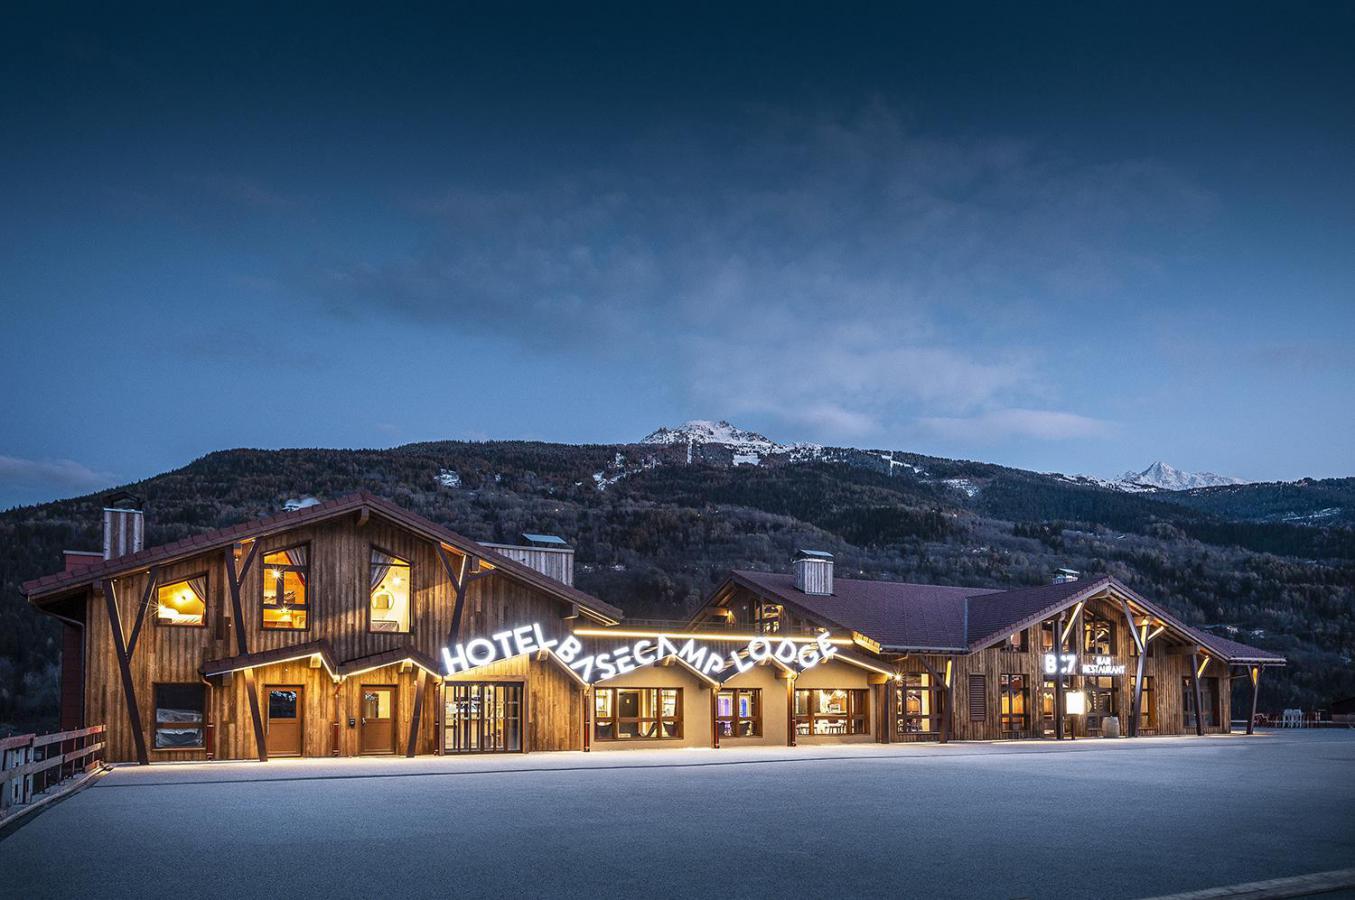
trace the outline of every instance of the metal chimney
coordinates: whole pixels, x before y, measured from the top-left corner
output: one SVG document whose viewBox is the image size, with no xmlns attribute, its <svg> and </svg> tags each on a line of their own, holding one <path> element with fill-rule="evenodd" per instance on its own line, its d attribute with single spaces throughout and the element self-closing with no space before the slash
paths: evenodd
<svg viewBox="0 0 1355 900">
<path fill-rule="evenodd" d="M 793 569 L 795 587 L 806 594 L 827 596 L 833 594 L 833 581 L 834 559 L 833 554 L 823 551 L 801 549 L 796 552 Z"/>
<path fill-rule="evenodd" d="M 103 540 L 102 553 L 104 559 L 112 559 L 140 551 L 144 546 L 144 524 L 143 503 L 141 499 L 126 492 L 117 492 L 106 497 L 103 512 Z"/>
</svg>

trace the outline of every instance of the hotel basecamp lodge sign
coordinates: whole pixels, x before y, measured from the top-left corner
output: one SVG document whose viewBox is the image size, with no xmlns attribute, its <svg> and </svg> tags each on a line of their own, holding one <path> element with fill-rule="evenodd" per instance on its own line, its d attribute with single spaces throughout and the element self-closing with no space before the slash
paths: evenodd
<svg viewBox="0 0 1355 900">
<path fill-rule="evenodd" d="M 1121 676 L 1125 674 L 1126 664 L 1117 662 L 1111 656 L 1093 656 L 1078 665 L 1078 655 L 1069 653 L 1060 654 L 1046 653 L 1043 658 L 1044 674 L 1049 675 L 1068 675 L 1079 674 L 1083 676 Z"/>
<path fill-rule="evenodd" d="M 585 682 L 605 680 L 673 656 L 708 677 L 731 666 L 743 673 L 764 660 L 772 659 L 787 666 L 797 665 L 804 670 L 834 657 L 837 651 L 827 632 L 812 638 L 782 638 L 755 636 L 733 651 L 718 650 L 708 642 L 693 636 L 656 634 L 603 652 L 584 655 L 584 645 L 573 635 L 561 639 L 546 639 L 539 622 L 495 633 L 487 638 L 475 638 L 442 651 L 445 675 L 449 676 L 511 657 L 546 650 L 553 653 Z"/>
</svg>

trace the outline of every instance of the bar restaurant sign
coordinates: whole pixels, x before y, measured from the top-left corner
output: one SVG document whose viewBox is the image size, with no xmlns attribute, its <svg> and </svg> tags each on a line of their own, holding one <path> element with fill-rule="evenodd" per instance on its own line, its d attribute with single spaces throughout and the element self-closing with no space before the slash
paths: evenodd
<svg viewBox="0 0 1355 900">
<path fill-rule="evenodd" d="M 673 655 L 704 674 L 711 675 L 731 666 L 742 672 L 769 658 L 808 669 L 834 656 L 838 652 L 826 633 L 809 640 L 774 639 L 760 636 L 751 638 L 746 644 L 726 653 L 697 638 L 670 637 L 660 634 L 616 647 L 606 652 L 583 655 L 583 643 L 572 635 L 563 639 L 545 638 L 539 622 L 491 634 L 490 638 L 477 638 L 441 651 L 446 675 L 469 670 L 500 660 L 541 650 L 550 650 L 585 682 L 608 679 Z"/>
<path fill-rule="evenodd" d="M 1078 654 L 1066 654 L 1045 653 L 1044 658 L 1044 674 L 1049 675 L 1064 675 L 1079 674 L 1085 676 L 1120 676 L 1125 674 L 1126 665 L 1109 656 L 1095 656 L 1082 660 L 1080 666 Z"/>
</svg>

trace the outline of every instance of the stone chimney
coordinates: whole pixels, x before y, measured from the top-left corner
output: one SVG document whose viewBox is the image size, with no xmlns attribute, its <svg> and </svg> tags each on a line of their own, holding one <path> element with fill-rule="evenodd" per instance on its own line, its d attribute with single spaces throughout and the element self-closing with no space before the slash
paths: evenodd
<svg viewBox="0 0 1355 900">
<path fill-rule="evenodd" d="M 1058 584 L 1078 581 L 1080 577 L 1080 571 L 1068 568 L 1058 568 L 1052 579 L 1052 584 Z"/>
<path fill-rule="evenodd" d="M 522 533 L 524 543 L 520 545 L 486 543 L 482 545 L 496 551 L 500 554 L 523 564 L 543 574 L 567 585 L 573 586 L 574 564 L 574 550 L 560 536 L 535 533 Z"/>
<path fill-rule="evenodd" d="M 104 559 L 112 559 L 140 551 L 144 546 L 144 521 L 142 500 L 126 492 L 117 492 L 106 497 L 103 512 L 103 540 L 102 555 Z"/>
<path fill-rule="evenodd" d="M 834 559 L 832 554 L 824 551 L 798 549 L 793 563 L 794 585 L 805 594 L 827 596 L 833 594 L 833 579 Z"/>
</svg>

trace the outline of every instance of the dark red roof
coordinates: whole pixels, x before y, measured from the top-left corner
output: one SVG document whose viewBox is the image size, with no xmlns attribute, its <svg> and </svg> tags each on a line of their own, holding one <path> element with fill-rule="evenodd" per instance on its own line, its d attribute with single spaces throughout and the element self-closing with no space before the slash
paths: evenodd
<svg viewBox="0 0 1355 900">
<path fill-rule="evenodd" d="M 1013 632 L 1025 628 L 1110 586 L 1228 661 L 1273 664 L 1285 662 L 1281 655 L 1222 638 L 1184 624 L 1111 577 L 1005 590 L 835 578 L 832 596 L 806 594 L 795 587 L 793 575 L 738 570 L 730 573 L 730 580 L 769 599 L 796 607 L 827 624 L 866 635 L 888 650 L 974 652 Z"/>
<path fill-rule="evenodd" d="M 288 511 L 191 536 L 175 542 L 145 549 L 70 572 L 59 572 L 25 582 L 20 588 L 30 601 L 85 586 L 105 578 L 112 577 L 216 548 L 226 547 L 238 541 L 286 530 L 364 508 L 428 537 L 484 559 L 508 576 L 539 588 L 567 602 L 576 603 L 606 618 L 619 620 L 623 615 L 621 610 L 571 586 L 567 585 L 367 491 L 360 491 L 303 509 Z"/>
<path fill-rule="evenodd" d="M 760 590 L 778 600 L 798 606 L 816 616 L 846 629 L 862 633 L 888 647 L 916 649 L 965 650 L 964 601 L 966 597 L 995 593 L 995 589 L 944 586 L 834 578 L 832 596 L 810 595 L 797 589 L 790 574 L 736 571 L 731 576 L 755 591 Z"/>
</svg>

